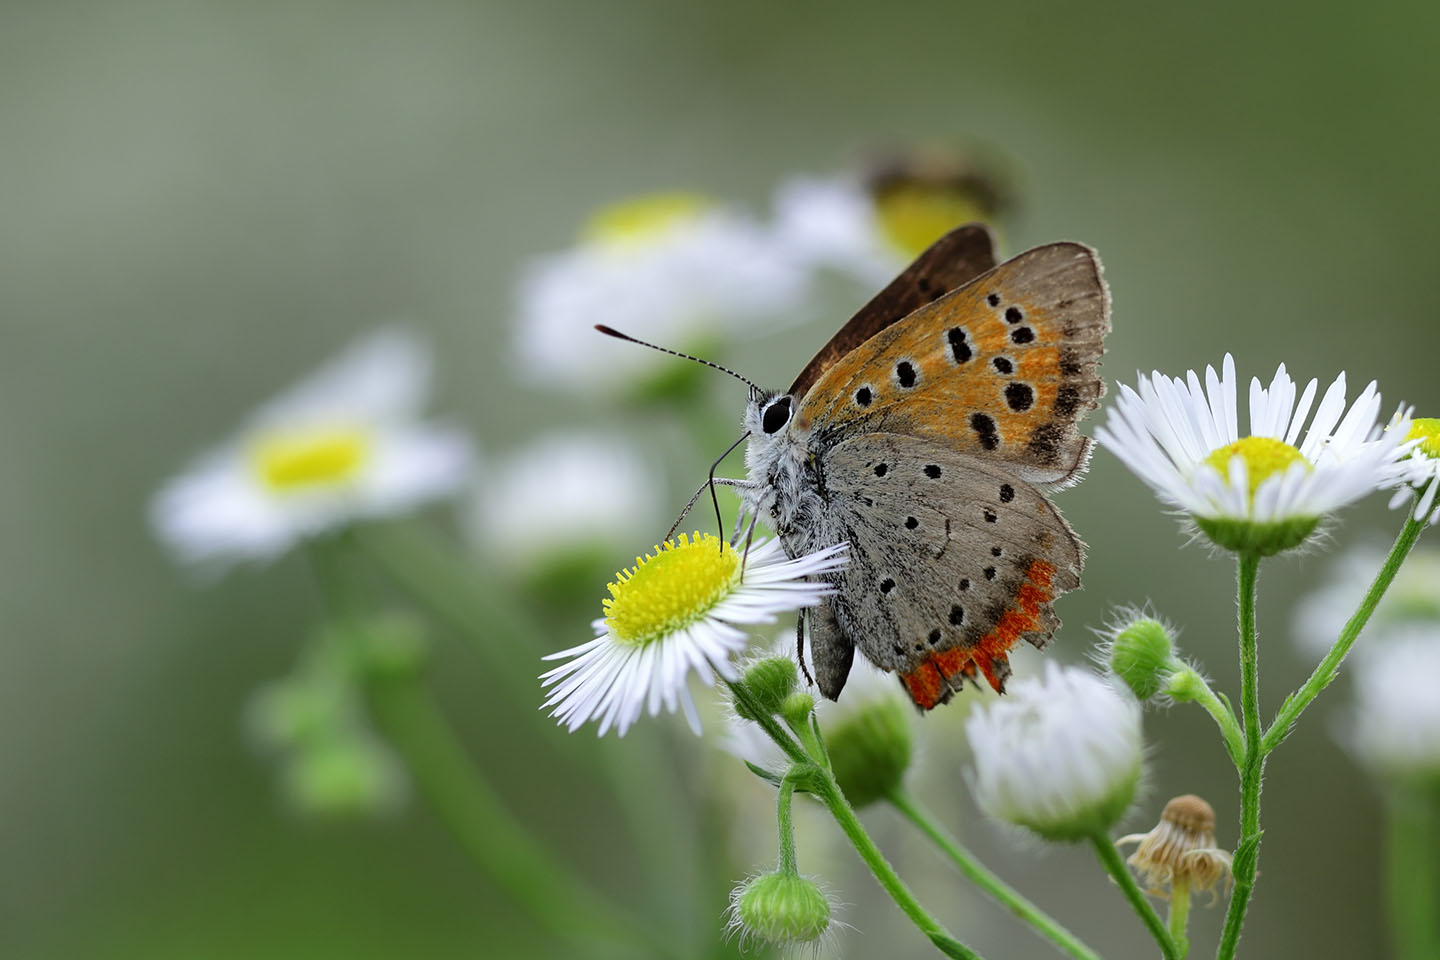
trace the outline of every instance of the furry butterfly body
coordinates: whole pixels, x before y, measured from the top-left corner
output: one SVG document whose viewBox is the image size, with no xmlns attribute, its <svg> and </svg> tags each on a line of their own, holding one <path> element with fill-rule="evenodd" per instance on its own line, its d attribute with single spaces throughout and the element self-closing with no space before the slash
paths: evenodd
<svg viewBox="0 0 1440 960">
<path fill-rule="evenodd" d="M 1000 691 L 1009 673 L 1008 651 L 1021 638 L 1042 647 L 1060 623 L 1050 607 L 1056 596 L 1079 585 L 1083 546 L 1044 494 L 1078 479 L 1087 464 L 1090 443 L 1075 427 L 1104 392 L 1097 368 L 1109 323 L 1109 299 L 1097 257 L 1082 244 L 1058 243 L 1036 248 L 996 267 L 987 231 L 971 225 L 942 238 L 844 326 L 803 370 L 787 393 L 753 395 L 745 414 L 748 479 L 738 485 L 748 512 L 768 518 L 791 557 L 848 540 L 851 563 L 834 577 L 838 591 L 826 605 L 804 614 L 799 629 L 808 634 L 816 682 L 825 697 L 839 697 L 857 649 L 877 666 L 896 673 L 914 701 L 925 710 L 937 706 L 979 675 Z"/>
</svg>

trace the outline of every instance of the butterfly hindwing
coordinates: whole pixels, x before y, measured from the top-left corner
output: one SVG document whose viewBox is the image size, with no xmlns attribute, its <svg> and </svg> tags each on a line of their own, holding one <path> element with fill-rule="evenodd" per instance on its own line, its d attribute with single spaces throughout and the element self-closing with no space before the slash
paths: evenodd
<svg viewBox="0 0 1440 960">
<path fill-rule="evenodd" d="M 879 331 L 901 320 L 917 309 L 962 286 L 995 266 L 993 240 L 988 229 L 980 224 L 970 224 L 952 230 L 929 247 L 903 272 L 861 308 L 817 353 L 796 378 L 788 392 L 793 396 L 801 396 L 836 362 Z"/>
<path fill-rule="evenodd" d="M 926 710 L 949 699 L 967 677 L 982 675 L 998 691 L 1009 674 L 1007 652 L 1021 638 L 1041 647 L 1059 623 L 1050 606 L 1056 596 L 1077 586 L 1083 559 L 1080 541 L 1041 492 L 997 464 L 919 438 L 877 432 L 845 440 L 826 453 L 819 465 L 833 518 L 851 543 L 850 560 L 832 604 L 838 628 L 877 666 L 896 673 L 916 703 Z"/>
<path fill-rule="evenodd" d="M 803 396 L 795 415 L 795 429 L 812 433 L 815 445 L 822 448 L 861 433 L 882 431 L 928 439 L 974 456 L 1015 465 L 1024 479 L 1043 485 L 1071 480 L 1084 466 L 1090 442 L 1074 429 L 1078 420 L 1097 405 L 1104 388 L 1097 369 L 1109 323 L 1109 298 L 1098 259 L 1090 248 L 1074 243 L 1057 243 L 1029 250 L 883 329 L 831 365 Z"/>
</svg>

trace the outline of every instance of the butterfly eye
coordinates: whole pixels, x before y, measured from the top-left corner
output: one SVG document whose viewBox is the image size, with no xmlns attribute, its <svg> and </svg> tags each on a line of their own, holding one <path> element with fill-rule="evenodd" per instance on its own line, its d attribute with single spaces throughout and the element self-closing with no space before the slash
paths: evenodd
<svg viewBox="0 0 1440 960">
<path fill-rule="evenodd" d="M 784 427 L 790 419 L 791 407 L 791 397 L 785 396 L 774 401 L 765 409 L 762 419 L 762 429 L 767 434 L 775 433 Z"/>
</svg>

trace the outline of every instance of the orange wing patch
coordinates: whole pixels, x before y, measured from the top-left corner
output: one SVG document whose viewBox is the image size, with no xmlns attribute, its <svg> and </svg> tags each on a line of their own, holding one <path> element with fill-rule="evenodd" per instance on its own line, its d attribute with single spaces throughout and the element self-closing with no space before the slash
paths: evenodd
<svg viewBox="0 0 1440 960">
<path fill-rule="evenodd" d="M 1094 252 L 1079 244 L 1061 243 L 1038 248 L 1014 258 L 874 335 L 831 367 L 800 400 L 796 427 L 834 438 L 856 432 L 884 431 L 931 439 L 958 450 L 1030 467 L 1027 479 L 1052 481 L 1068 477 L 1081 462 L 1087 443 L 1073 425 L 1096 404 L 1104 389 L 1097 372 L 1108 322 L 1108 296 Z"/>
<path fill-rule="evenodd" d="M 1005 682 L 1011 672 L 1008 661 L 1008 651 L 1026 634 L 1044 633 L 1043 609 L 1055 597 L 1051 589 L 1056 568 L 1049 561 L 1035 560 L 1027 568 L 1024 583 L 1018 592 L 1015 604 L 1008 609 L 992 629 L 971 646 L 953 648 L 932 654 L 915 669 L 901 676 L 905 688 L 917 705 L 928 711 L 947 699 L 952 686 L 959 689 L 958 677 L 974 678 L 977 670 L 994 690 L 1003 694 Z"/>
</svg>

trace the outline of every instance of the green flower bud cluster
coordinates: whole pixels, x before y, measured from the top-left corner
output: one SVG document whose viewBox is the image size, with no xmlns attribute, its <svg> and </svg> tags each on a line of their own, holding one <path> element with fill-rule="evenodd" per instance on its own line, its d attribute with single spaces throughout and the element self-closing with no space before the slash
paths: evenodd
<svg viewBox="0 0 1440 960">
<path fill-rule="evenodd" d="M 309 815 L 369 815 L 392 811 L 405 796 L 406 781 L 401 763 L 370 729 L 357 681 L 362 674 L 379 679 L 419 671 L 425 655 L 424 636 L 410 619 L 379 617 L 357 626 L 331 626 L 315 638 L 292 673 L 257 690 L 247 709 L 246 724 L 258 748 L 274 756 L 279 767 L 281 796 L 298 812 Z"/>
</svg>

